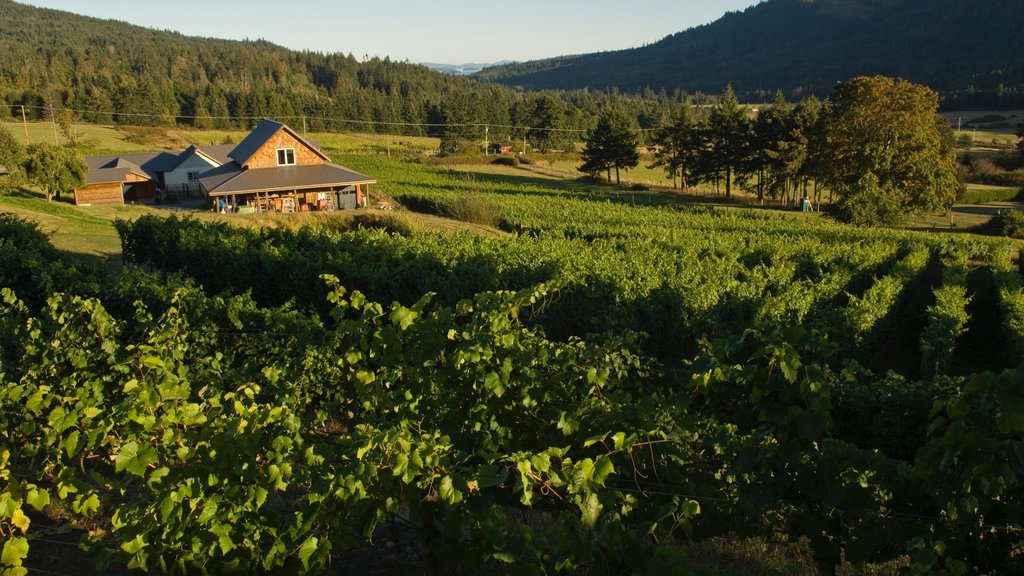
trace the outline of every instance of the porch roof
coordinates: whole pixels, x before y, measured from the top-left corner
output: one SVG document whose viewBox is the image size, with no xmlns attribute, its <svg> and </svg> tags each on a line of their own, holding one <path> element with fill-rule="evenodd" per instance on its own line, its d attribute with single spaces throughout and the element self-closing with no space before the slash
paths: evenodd
<svg viewBox="0 0 1024 576">
<path fill-rule="evenodd" d="M 232 194 L 253 194 L 261 192 L 272 192 L 346 186 L 377 183 L 374 179 L 336 164 L 328 163 L 242 170 L 235 162 L 204 173 L 198 181 L 210 196 L 218 196 Z"/>
</svg>

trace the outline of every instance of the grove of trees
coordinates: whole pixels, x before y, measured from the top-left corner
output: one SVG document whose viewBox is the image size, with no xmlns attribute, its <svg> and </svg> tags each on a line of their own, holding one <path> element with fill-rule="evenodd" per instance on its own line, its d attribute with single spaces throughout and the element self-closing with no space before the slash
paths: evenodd
<svg viewBox="0 0 1024 576">
<path fill-rule="evenodd" d="M 834 196 L 836 217 L 857 224 L 897 224 L 912 212 L 936 212 L 949 208 L 961 192 L 952 133 L 937 113 L 938 97 L 934 90 L 905 81 L 878 76 L 856 78 L 838 85 L 835 94 L 823 103 L 811 97 L 791 107 L 779 92 L 769 106 L 755 112 L 739 105 L 732 90 L 727 88 L 720 101 L 701 116 L 686 105 L 680 106 L 652 138 L 655 160 L 651 167 L 660 166 L 675 183 L 681 176 L 684 188 L 702 182 L 723 186 L 728 198 L 734 184 L 756 193 L 759 199 L 771 198 L 791 202 L 804 195 L 819 203 L 824 189 Z"/>
</svg>

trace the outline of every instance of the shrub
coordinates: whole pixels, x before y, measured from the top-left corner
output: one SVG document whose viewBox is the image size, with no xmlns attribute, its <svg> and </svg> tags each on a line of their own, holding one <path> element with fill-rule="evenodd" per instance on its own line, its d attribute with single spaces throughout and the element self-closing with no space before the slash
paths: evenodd
<svg viewBox="0 0 1024 576">
<path fill-rule="evenodd" d="M 904 222 L 907 216 L 907 210 L 900 205 L 897 195 L 881 186 L 876 176 L 869 173 L 853 186 L 845 193 L 840 196 L 840 201 L 833 207 L 833 214 L 840 221 L 862 226 L 875 225 L 898 225 Z"/>
<path fill-rule="evenodd" d="M 1024 211 L 1012 210 L 1000 214 L 994 217 L 989 223 L 988 228 L 988 232 L 995 235 L 1004 236 L 1017 239 L 1024 239 Z"/>
<path fill-rule="evenodd" d="M 990 114 L 974 118 L 967 122 L 968 125 L 977 124 L 996 122 L 1000 122 L 1008 119 L 1004 116 L 999 114 Z"/>
<path fill-rule="evenodd" d="M 971 160 L 967 177 L 969 181 L 973 182 L 993 185 L 1016 186 L 1024 186 L 1024 168 L 1018 167 L 1014 159 L 999 157 L 994 160 L 987 158 L 977 158 Z"/>
<path fill-rule="evenodd" d="M 412 218 L 408 213 L 399 211 L 392 211 L 390 212 L 360 212 L 355 219 L 355 224 L 359 227 L 377 229 L 381 229 L 404 236 L 410 236 L 417 232 L 420 227 L 417 221 Z"/>
<path fill-rule="evenodd" d="M 475 196 L 460 196 L 446 201 L 442 207 L 443 214 L 447 217 L 461 221 L 491 226 L 496 226 L 499 221 L 497 207 L 487 199 Z"/>
<path fill-rule="evenodd" d="M 493 160 L 492 164 L 504 166 L 516 167 L 520 167 L 520 162 L 518 157 L 512 156 L 500 156 Z"/>
</svg>

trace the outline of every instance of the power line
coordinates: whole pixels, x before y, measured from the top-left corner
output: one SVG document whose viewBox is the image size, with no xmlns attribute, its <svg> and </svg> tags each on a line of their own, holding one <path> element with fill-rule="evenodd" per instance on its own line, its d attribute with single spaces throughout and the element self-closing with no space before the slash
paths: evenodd
<svg viewBox="0 0 1024 576">
<path fill-rule="evenodd" d="M 568 128 L 550 128 L 480 122 L 456 123 L 428 123 L 363 120 L 328 116 L 312 117 L 308 115 L 296 115 L 292 116 L 277 116 L 276 120 L 303 121 L 309 118 L 315 118 L 327 121 L 358 125 L 426 128 L 477 128 L 486 130 L 493 128 L 520 131 L 528 131 L 556 133 L 587 134 L 591 130 Z M 79 117 L 86 115 L 106 115 L 135 118 L 164 118 L 169 117 L 186 120 L 226 120 L 237 121 L 248 120 L 255 121 L 262 120 L 266 116 L 231 116 L 163 114 L 124 112 L 117 112 L 105 110 L 77 110 L 70 108 L 53 108 L 41 106 L 19 105 L 23 109 L 50 111 L 53 115 L 58 112 L 69 111 Z M 639 128 L 638 133 L 655 132 L 656 129 Z"/>
</svg>

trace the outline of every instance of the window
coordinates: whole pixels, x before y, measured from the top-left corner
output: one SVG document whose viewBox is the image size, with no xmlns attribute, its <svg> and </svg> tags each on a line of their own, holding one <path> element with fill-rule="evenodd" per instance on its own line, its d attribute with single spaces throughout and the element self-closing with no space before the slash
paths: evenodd
<svg viewBox="0 0 1024 576">
<path fill-rule="evenodd" d="M 295 152 L 294 148 L 284 148 L 277 150 L 277 162 L 279 166 L 284 165 L 295 165 Z"/>
<path fill-rule="evenodd" d="M 199 172 L 197 171 L 191 171 L 187 173 L 187 178 L 189 182 L 195 182 L 198 180 L 199 176 Z"/>
</svg>

